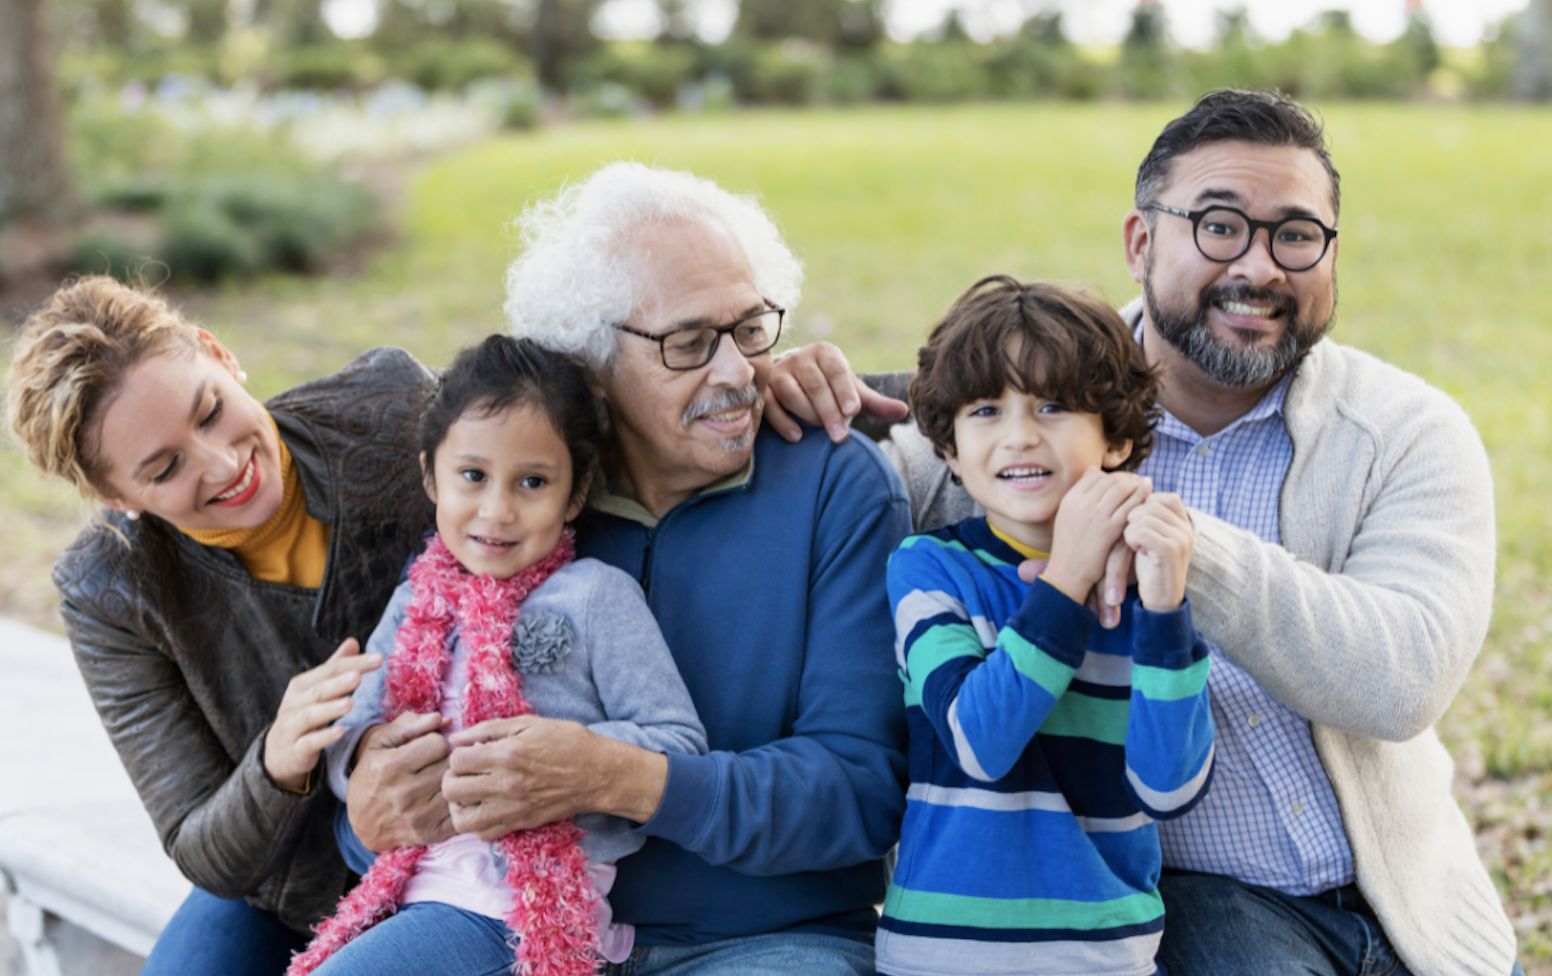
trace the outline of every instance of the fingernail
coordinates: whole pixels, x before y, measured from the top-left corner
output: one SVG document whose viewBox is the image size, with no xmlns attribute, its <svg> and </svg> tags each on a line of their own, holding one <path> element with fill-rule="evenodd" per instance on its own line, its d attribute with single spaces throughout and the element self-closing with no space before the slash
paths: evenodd
<svg viewBox="0 0 1552 976">
<path fill-rule="evenodd" d="M 860 406 L 859 402 L 854 398 L 847 398 L 842 401 L 841 406 L 842 411 L 849 416 L 854 414 L 859 410 Z"/>
<path fill-rule="evenodd" d="M 1108 587 L 1105 594 L 1106 602 L 1113 607 L 1117 606 L 1121 603 L 1122 597 L 1118 589 L 1114 587 Z"/>
<path fill-rule="evenodd" d="M 379 664 L 383 659 L 381 654 L 376 653 L 372 653 L 365 656 L 364 661 L 373 664 Z"/>
<path fill-rule="evenodd" d="M 845 424 L 836 423 L 832 423 L 827 429 L 832 440 L 838 441 L 845 438 L 847 431 Z"/>
</svg>

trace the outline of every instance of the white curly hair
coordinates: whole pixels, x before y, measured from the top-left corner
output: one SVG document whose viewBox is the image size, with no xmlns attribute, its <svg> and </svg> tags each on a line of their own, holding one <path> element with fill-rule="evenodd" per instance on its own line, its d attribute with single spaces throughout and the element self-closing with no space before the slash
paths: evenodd
<svg viewBox="0 0 1552 976">
<path fill-rule="evenodd" d="M 636 306 L 641 288 L 633 278 L 638 272 L 626 245 L 635 232 L 646 226 L 686 220 L 721 221 L 741 245 L 762 297 L 791 311 L 801 298 L 802 265 L 785 243 L 773 220 L 753 197 L 737 195 L 689 172 L 660 169 L 633 162 L 617 162 L 599 169 L 583 181 L 563 188 L 553 199 L 533 201 L 514 222 L 523 250 L 507 269 L 504 311 L 512 335 L 530 338 L 542 346 L 579 357 L 596 369 L 606 369 L 613 361 L 619 334 L 613 326 L 627 320 Z"/>
</svg>

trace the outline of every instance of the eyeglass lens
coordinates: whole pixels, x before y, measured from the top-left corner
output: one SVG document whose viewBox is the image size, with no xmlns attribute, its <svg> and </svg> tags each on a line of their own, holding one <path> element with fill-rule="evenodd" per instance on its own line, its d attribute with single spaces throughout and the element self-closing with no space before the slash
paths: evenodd
<svg viewBox="0 0 1552 976">
<path fill-rule="evenodd" d="M 1292 219 L 1281 223 L 1269 231 L 1271 251 L 1274 261 L 1287 270 L 1304 270 L 1319 262 L 1328 246 L 1323 226 L 1314 220 Z M 1232 210 L 1215 208 L 1207 211 L 1198 222 L 1195 235 L 1196 243 L 1203 254 L 1214 261 L 1232 261 L 1250 249 L 1251 230 L 1244 216 Z"/>
<path fill-rule="evenodd" d="M 662 346 L 665 365 L 674 369 L 698 368 L 708 362 L 714 354 L 722 330 L 708 327 L 674 332 L 663 338 Z M 731 329 L 731 335 L 739 351 L 746 356 L 754 356 L 766 352 L 775 345 L 780 333 L 780 312 L 772 309 L 738 323 Z"/>
</svg>

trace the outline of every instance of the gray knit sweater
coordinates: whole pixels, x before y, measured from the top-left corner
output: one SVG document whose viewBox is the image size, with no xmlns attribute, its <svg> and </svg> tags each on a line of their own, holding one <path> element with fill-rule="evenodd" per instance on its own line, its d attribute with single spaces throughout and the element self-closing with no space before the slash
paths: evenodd
<svg viewBox="0 0 1552 976">
<path fill-rule="evenodd" d="M 513 641 L 515 662 L 523 681 L 523 693 L 538 716 L 583 723 L 596 733 L 652 751 L 704 754 L 707 737 L 686 688 L 638 584 L 630 576 L 595 559 L 579 559 L 558 569 L 522 603 Z M 345 799 L 347 762 L 364 732 L 381 721 L 387 664 L 364 675 L 352 698 L 352 709 L 341 721 L 348 733 L 326 751 L 330 786 L 341 800 Z M 613 861 L 639 850 L 646 840 L 627 819 L 586 812 L 573 819 L 584 832 L 582 848 L 593 861 Z M 414 593 L 410 582 L 401 583 L 363 652 L 392 657 L 399 628 Z M 454 664 L 462 658 L 462 644 L 454 638 Z"/>
<path fill-rule="evenodd" d="M 1359 351 L 1325 340 L 1302 363 L 1286 397 L 1284 417 L 1294 449 L 1279 501 L 1280 546 L 1194 510 L 1197 537 L 1187 587 L 1197 628 L 1274 697 L 1311 722 L 1313 741 L 1337 796 L 1360 887 L 1407 966 L 1419 976 L 1506 976 L 1515 962 L 1515 936 L 1492 883 L 1477 855 L 1471 830 L 1451 794 L 1453 763 L 1432 728 L 1457 693 L 1485 637 L 1492 606 L 1495 552 L 1493 491 L 1487 455 L 1468 417 L 1450 398 L 1417 378 Z M 920 529 L 970 515 L 975 507 L 911 423 L 894 428 L 885 449 L 905 479 Z"/>
</svg>

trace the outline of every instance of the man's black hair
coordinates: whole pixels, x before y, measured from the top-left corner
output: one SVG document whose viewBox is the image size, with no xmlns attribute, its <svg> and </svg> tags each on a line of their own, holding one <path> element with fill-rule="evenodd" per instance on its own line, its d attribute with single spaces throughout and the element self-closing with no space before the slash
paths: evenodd
<svg viewBox="0 0 1552 976">
<path fill-rule="evenodd" d="M 1209 143 L 1232 141 L 1271 146 L 1287 146 L 1313 150 L 1331 179 L 1333 212 L 1340 213 L 1340 178 L 1325 145 L 1323 122 L 1302 105 L 1277 91 L 1221 89 L 1204 94 L 1189 111 L 1167 124 L 1138 169 L 1135 192 L 1135 206 L 1142 209 L 1155 202 L 1155 195 L 1168 179 L 1174 158 Z"/>
</svg>

